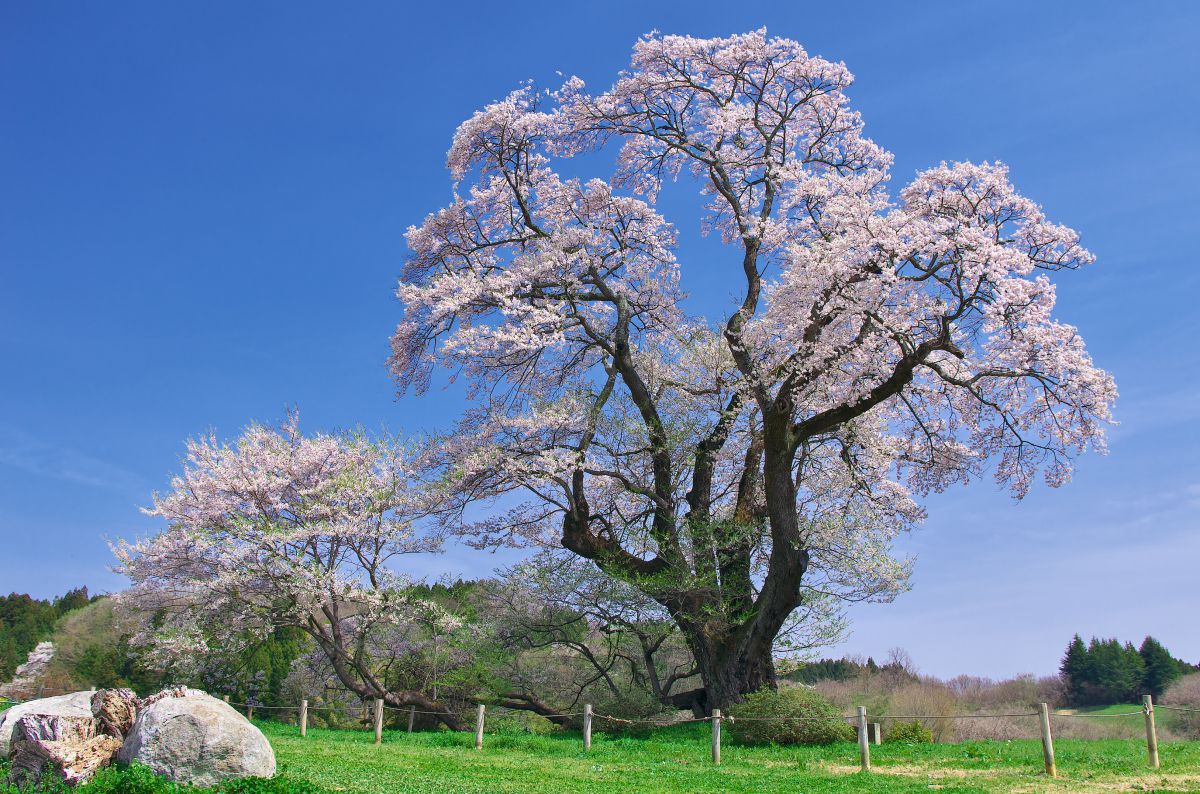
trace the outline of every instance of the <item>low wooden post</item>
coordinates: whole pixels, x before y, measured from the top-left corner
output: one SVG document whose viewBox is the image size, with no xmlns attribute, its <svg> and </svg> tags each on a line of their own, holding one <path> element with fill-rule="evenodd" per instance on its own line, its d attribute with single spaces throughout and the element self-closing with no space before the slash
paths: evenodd
<svg viewBox="0 0 1200 794">
<path fill-rule="evenodd" d="M 408 717 L 407 728 L 407 732 L 411 734 L 413 732 L 415 716 L 415 705 L 410 705 Z"/>
<path fill-rule="evenodd" d="M 860 755 L 860 763 L 862 771 L 866 772 L 870 770 L 870 761 L 869 738 L 867 732 L 867 721 L 866 708 L 862 706 L 857 707 L 858 736 Z"/>
<path fill-rule="evenodd" d="M 1041 702 L 1038 706 L 1042 741 L 1046 774 L 1051 777 L 1057 777 L 1048 704 Z"/>
<path fill-rule="evenodd" d="M 382 742 L 383 719 L 384 713 L 384 699 L 376 699 L 375 703 L 374 722 L 375 744 L 379 746 Z"/>
<path fill-rule="evenodd" d="M 873 743 L 878 746 L 882 744 L 882 740 L 881 723 L 872 723 L 872 734 Z"/>
<path fill-rule="evenodd" d="M 483 744 L 483 737 L 485 717 L 485 704 L 478 704 L 477 717 L 475 740 L 475 748 L 481 751 Z"/>
<path fill-rule="evenodd" d="M 592 739 L 592 723 L 593 713 L 591 704 L 585 704 L 583 715 L 583 742 L 585 752 L 590 751 Z"/>
<path fill-rule="evenodd" d="M 1149 765 L 1156 770 L 1160 766 L 1152 695 L 1144 695 L 1143 700 L 1143 711 L 1145 719 L 1145 724 Z"/>
<path fill-rule="evenodd" d="M 254 707 L 252 704 L 248 704 L 247 709 L 247 719 L 252 721 L 254 713 Z"/>
<path fill-rule="evenodd" d="M 301 702 L 299 714 L 299 728 L 301 737 L 305 737 L 307 732 L 308 708 L 308 703 L 307 699 L 302 699 Z"/>
<path fill-rule="evenodd" d="M 721 724 L 722 718 L 720 709 L 713 709 L 711 721 L 712 727 L 712 759 L 713 763 L 719 765 L 721 762 Z"/>
</svg>

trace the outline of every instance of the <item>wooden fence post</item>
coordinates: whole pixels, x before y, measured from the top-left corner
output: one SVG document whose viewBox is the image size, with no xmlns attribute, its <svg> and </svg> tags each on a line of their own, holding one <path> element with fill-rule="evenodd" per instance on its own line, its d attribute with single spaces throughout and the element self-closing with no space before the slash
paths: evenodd
<svg viewBox="0 0 1200 794">
<path fill-rule="evenodd" d="M 407 726 L 407 732 L 411 734 L 413 732 L 415 715 L 415 705 L 410 705 Z"/>
<path fill-rule="evenodd" d="M 374 727 L 375 735 L 375 744 L 379 746 L 382 742 L 382 736 L 384 709 L 384 700 L 378 697 L 375 701 Z"/>
<path fill-rule="evenodd" d="M 721 724 L 722 718 L 720 709 L 713 709 L 711 721 L 712 727 L 712 759 L 713 763 L 719 765 L 721 762 Z"/>
<path fill-rule="evenodd" d="M 227 694 L 223 696 L 223 699 L 226 704 L 230 704 L 230 695 Z"/>
<path fill-rule="evenodd" d="M 485 704 L 478 704 L 475 742 L 475 748 L 481 751 L 483 744 L 483 738 L 485 715 Z"/>
<path fill-rule="evenodd" d="M 252 721 L 254 713 L 254 706 L 251 704 L 247 704 L 247 719 Z"/>
<path fill-rule="evenodd" d="M 585 752 L 590 751 L 591 747 L 592 733 L 592 717 L 593 719 L 592 704 L 584 704 L 583 723 L 583 740 Z"/>
<path fill-rule="evenodd" d="M 1045 770 L 1048 776 L 1057 777 L 1048 704 L 1041 702 L 1038 706 L 1040 719 L 1041 737 L 1043 746 Z"/>
<path fill-rule="evenodd" d="M 858 735 L 861 769 L 865 772 L 870 771 L 870 761 L 869 738 L 867 732 L 867 721 L 866 708 L 862 706 L 857 707 Z"/>
<path fill-rule="evenodd" d="M 881 723 L 872 723 L 873 727 L 873 738 L 874 744 L 878 746 L 882 744 Z"/>
<path fill-rule="evenodd" d="M 307 699 L 302 699 L 301 701 L 299 717 L 299 728 L 301 737 L 305 737 L 307 730 L 308 708 L 308 703 Z"/>
<path fill-rule="evenodd" d="M 1156 769 L 1160 767 L 1153 703 L 1151 694 L 1143 696 L 1143 710 L 1145 718 L 1145 723 L 1149 765 Z"/>
</svg>

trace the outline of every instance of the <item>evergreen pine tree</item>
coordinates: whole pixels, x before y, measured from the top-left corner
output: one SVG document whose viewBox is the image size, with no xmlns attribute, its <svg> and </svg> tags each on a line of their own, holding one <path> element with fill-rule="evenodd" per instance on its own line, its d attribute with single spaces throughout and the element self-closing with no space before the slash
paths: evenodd
<svg viewBox="0 0 1200 794">
<path fill-rule="evenodd" d="M 1139 702 L 1144 691 L 1143 684 L 1145 677 L 1145 663 L 1137 648 L 1130 642 L 1126 642 L 1122 649 L 1124 676 L 1124 686 L 1119 692 L 1113 694 L 1120 695 L 1112 702 L 1123 702 L 1128 703 Z"/>
<path fill-rule="evenodd" d="M 1060 666 L 1060 670 L 1066 684 L 1068 699 L 1071 705 L 1081 705 L 1084 701 L 1084 694 L 1088 680 L 1088 651 L 1080 635 L 1076 634 L 1067 648 Z"/>
<path fill-rule="evenodd" d="M 1142 682 L 1144 667 L 1141 657 L 1131 643 L 1122 644 L 1115 638 L 1101 640 L 1093 638 L 1088 649 L 1090 673 L 1084 699 L 1089 704 L 1127 703 L 1137 698 Z"/>
<path fill-rule="evenodd" d="M 1179 665 L 1164 646 L 1151 636 L 1146 636 L 1138 651 L 1144 664 L 1143 687 L 1144 691 L 1158 699 L 1170 684 L 1182 674 Z"/>
</svg>

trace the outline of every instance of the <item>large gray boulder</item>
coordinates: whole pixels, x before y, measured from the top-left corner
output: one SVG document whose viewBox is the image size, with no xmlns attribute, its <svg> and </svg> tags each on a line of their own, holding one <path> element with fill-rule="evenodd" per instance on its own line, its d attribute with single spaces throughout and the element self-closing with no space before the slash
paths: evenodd
<svg viewBox="0 0 1200 794">
<path fill-rule="evenodd" d="M 0 758 L 9 758 L 17 721 L 22 717 L 28 715 L 39 715 L 73 717 L 93 717 L 91 704 L 94 689 L 65 695 L 34 700 L 14 706 L 0 713 Z"/>
<path fill-rule="evenodd" d="M 117 755 L 118 760 L 125 763 L 139 762 L 172 781 L 200 786 L 212 786 L 226 779 L 249 777 L 272 777 L 276 768 L 273 750 L 263 733 L 229 705 L 198 690 L 182 690 L 165 697 L 148 698 L 139 710 L 134 724 Z"/>
</svg>

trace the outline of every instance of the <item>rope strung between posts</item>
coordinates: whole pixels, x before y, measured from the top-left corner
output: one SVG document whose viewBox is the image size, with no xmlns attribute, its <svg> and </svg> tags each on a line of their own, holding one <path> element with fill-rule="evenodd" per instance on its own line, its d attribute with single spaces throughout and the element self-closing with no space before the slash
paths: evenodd
<svg viewBox="0 0 1200 794">
<path fill-rule="evenodd" d="M 617 723 L 626 724 L 641 724 L 652 725 L 660 727 L 667 727 L 673 725 L 696 722 L 708 722 L 714 719 L 709 717 L 693 718 L 665 721 L 661 721 L 638 719 L 625 719 L 593 712 L 593 718 L 602 719 Z"/>
<path fill-rule="evenodd" d="M 981 719 L 1000 718 L 1033 717 L 1039 716 L 1037 712 L 1021 713 L 983 714 L 957 715 L 867 715 L 872 720 L 892 719 Z M 846 719 L 857 719 L 857 715 L 846 715 Z"/>
<path fill-rule="evenodd" d="M 871 720 L 959 720 L 1038 717 L 1038 712 L 955 715 L 901 714 L 868 715 Z M 593 712 L 593 718 L 626 725 L 647 725 L 661 727 L 689 723 L 710 722 L 713 717 L 697 717 L 671 720 L 629 719 Z M 739 721 L 825 721 L 833 718 L 807 715 L 746 715 L 740 716 L 727 714 L 717 718 L 732 723 Z M 372 710 L 373 706 L 366 704 L 362 706 L 308 706 L 308 712 L 338 713 L 353 718 L 362 718 L 364 710 Z M 1108 714 L 1083 714 L 1060 711 L 1050 712 L 1053 717 L 1086 719 L 1134 717 L 1146 715 L 1143 710 Z M 439 717 L 444 717 L 455 712 L 418 709 L 408 706 L 385 706 L 385 711 L 403 714 L 418 714 Z M 299 706 L 271 706 L 231 701 L 230 706 L 266 711 L 294 712 L 299 710 Z M 1156 703 L 1153 708 L 1190 713 L 1200 713 L 1200 708 Z M 496 706 L 492 713 L 497 715 L 537 713 L 527 709 Z M 537 714 L 550 719 L 585 717 L 585 712 Z M 20 700 L 0 696 L 0 706 L 11 707 L 34 701 Z M 843 714 L 840 719 L 857 719 L 857 714 Z"/>
<path fill-rule="evenodd" d="M 412 708 L 406 706 L 402 707 L 385 706 L 384 707 L 385 711 L 389 711 L 406 714 L 410 713 L 417 714 L 421 714 L 439 716 L 446 716 L 451 712 L 439 711 L 435 711 L 423 710 Z"/>
</svg>

